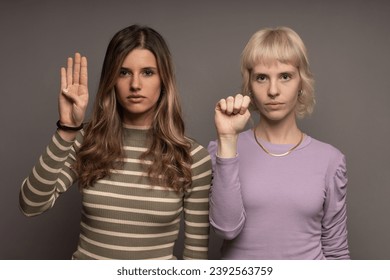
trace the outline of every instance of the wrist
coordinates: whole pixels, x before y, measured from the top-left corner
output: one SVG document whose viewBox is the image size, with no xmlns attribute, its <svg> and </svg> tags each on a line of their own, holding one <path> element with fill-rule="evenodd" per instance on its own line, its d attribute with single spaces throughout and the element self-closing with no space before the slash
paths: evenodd
<svg viewBox="0 0 390 280">
<path fill-rule="evenodd" d="M 238 135 L 234 135 L 236 136 L 222 137 L 218 137 L 218 148 L 217 155 L 222 158 L 231 158 L 236 157 L 237 153 L 237 145 Z"/>
<path fill-rule="evenodd" d="M 84 125 L 82 122 L 81 125 L 75 127 L 71 126 L 68 126 L 61 123 L 59 119 L 56 124 L 58 129 L 60 130 L 67 131 L 78 131 L 82 129 Z"/>
<path fill-rule="evenodd" d="M 233 134 L 222 134 L 218 133 L 217 138 L 218 136 L 218 140 L 230 142 L 228 141 L 237 141 L 238 136 L 239 135 L 235 133 Z"/>
<path fill-rule="evenodd" d="M 61 138 L 65 140 L 66 141 L 71 142 L 75 139 L 78 132 L 80 130 L 83 128 L 83 123 L 77 127 L 69 126 L 62 124 L 60 120 L 58 120 L 56 124 L 57 126 L 57 131 Z"/>
</svg>

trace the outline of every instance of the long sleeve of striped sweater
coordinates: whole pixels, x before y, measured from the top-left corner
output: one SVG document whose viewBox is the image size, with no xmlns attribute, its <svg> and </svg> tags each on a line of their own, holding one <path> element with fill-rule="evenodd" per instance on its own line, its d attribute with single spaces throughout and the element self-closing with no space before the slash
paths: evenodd
<svg viewBox="0 0 390 280">
<path fill-rule="evenodd" d="M 137 129 L 124 127 L 124 148 L 126 156 L 123 168 L 111 171 L 109 176 L 97 181 L 92 187 L 82 189 L 82 214 L 78 247 L 71 258 L 76 259 L 177 259 L 173 254 L 173 248 L 178 236 L 181 217 L 184 217 L 184 229 L 185 233 L 183 259 L 207 259 L 208 251 L 209 223 L 208 215 L 209 207 L 208 197 L 211 179 L 211 161 L 207 150 L 197 143 L 193 142 L 191 154 L 193 158 L 192 170 L 193 176 L 192 186 L 184 193 L 177 193 L 171 189 L 160 186 L 152 186 L 149 181 L 145 167 L 153 163 L 149 161 L 140 161 L 139 157 L 146 149 L 147 130 Z M 40 157 L 29 176 L 23 181 L 20 193 L 20 206 L 23 213 L 28 216 L 39 215 L 54 206 L 56 200 L 77 181 L 77 174 L 70 168 L 75 159 L 75 154 L 82 141 L 82 132 L 77 136 L 75 142 L 68 142 L 62 139 L 59 134 L 55 133 L 46 149 Z"/>
</svg>

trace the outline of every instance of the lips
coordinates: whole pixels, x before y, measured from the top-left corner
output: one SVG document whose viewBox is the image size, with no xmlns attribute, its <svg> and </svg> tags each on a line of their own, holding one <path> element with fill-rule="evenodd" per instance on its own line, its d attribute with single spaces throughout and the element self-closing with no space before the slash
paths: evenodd
<svg viewBox="0 0 390 280">
<path fill-rule="evenodd" d="M 139 98 L 144 98 L 144 96 L 140 95 L 131 95 L 127 96 L 128 99 L 132 98 L 136 98 L 134 99 Z"/>
<path fill-rule="evenodd" d="M 269 102 L 264 105 L 268 108 L 269 111 L 276 111 L 280 110 L 284 108 L 284 103 L 278 102 Z"/>
<path fill-rule="evenodd" d="M 127 100 L 132 103 L 141 103 L 145 97 L 141 95 L 131 95 L 127 97 Z"/>
</svg>

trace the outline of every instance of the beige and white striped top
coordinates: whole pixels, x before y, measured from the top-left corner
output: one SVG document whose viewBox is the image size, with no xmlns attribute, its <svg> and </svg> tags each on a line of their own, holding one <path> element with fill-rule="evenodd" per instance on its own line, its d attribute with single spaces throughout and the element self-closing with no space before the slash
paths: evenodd
<svg viewBox="0 0 390 280">
<path fill-rule="evenodd" d="M 83 189 L 82 194 L 82 209 L 81 228 L 78 247 L 73 255 L 73 259 L 175 259 L 173 248 L 179 232 L 181 216 L 184 218 L 184 229 L 185 233 L 183 259 L 207 259 L 208 249 L 209 225 L 208 214 L 209 202 L 208 198 L 211 179 L 211 166 L 210 157 L 206 149 L 195 142 L 192 143 L 192 152 L 193 162 L 192 166 L 193 180 L 192 186 L 184 193 L 179 194 L 173 190 L 159 186 L 151 186 L 143 165 L 152 164 L 151 162 L 140 162 L 139 157 L 146 149 L 147 130 L 124 127 L 124 148 L 126 156 L 123 168 L 119 170 L 113 170 L 108 177 L 97 181 L 92 187 Z M 76 182 L 78 176 L 70 167 L 75 159 L 75 151 L 79 147 L 82 140 L 81 132 L 74 143 L 63 140 L 56 132 L 51 141 L 28 177 L 23 182 L 20 194 L 20 205 L 24 214 L 28 216 L 38 215 L 53 207 L 57 198 Z"/>
</svg>

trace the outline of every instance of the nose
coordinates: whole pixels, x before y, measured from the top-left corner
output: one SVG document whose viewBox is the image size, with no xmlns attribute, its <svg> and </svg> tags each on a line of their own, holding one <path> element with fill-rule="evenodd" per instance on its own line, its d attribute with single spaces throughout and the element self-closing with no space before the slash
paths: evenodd
<svg viewBox="0 0 390 280">
<path fill-rule="evenodd" d="M 278 88 L 277 81 L 275 81 L 271 80 L 269 86 L 267 94 L 271 99 L 275 99 L 276 97 L 280 95 Z"/>
<path fill-rule="evenodd" d="M 130 82 L 130 91 L 135 92 L 139 91 L 141 88 L 141 82 L 139 77 L 137 76 L 139 75 L 133 75 Z"/>
</svg>

